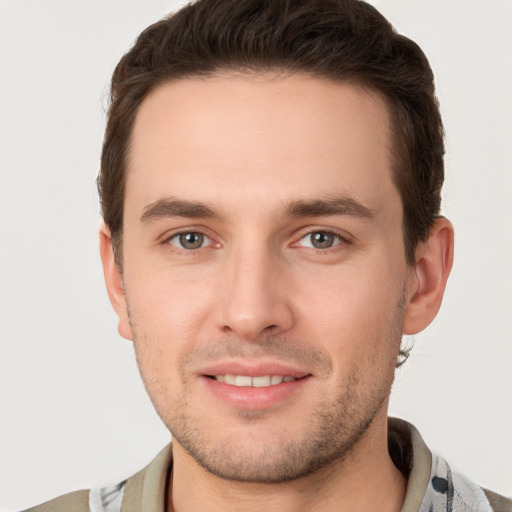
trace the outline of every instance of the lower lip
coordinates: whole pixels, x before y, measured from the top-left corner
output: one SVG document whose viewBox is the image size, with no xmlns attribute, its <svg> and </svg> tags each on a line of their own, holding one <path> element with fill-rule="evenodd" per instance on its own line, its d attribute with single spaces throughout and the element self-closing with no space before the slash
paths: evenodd
<svg viewBox="0 0 512 512">
<path fill-rule="evenodd" d="M 267 387 L 248 387 L 231 385 L 203 376 L 202 380 L 208 391 L 225 403 L 235 408 L 251 410 L 260 410 L 269 408 L 277 405 L 289 399 L 299 391 L 309 381 L 311 377 L 309 376 L 289 382 L 285 382 Z"/>
</svg>

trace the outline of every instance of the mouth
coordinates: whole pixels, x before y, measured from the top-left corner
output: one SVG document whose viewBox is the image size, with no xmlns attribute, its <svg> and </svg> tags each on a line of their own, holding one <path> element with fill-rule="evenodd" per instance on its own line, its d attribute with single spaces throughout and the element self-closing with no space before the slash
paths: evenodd
<svg viewBox="0 0 512 512">
<path fill-rule="evenodd" d="M 242 410 L 270 410 L 271 408 L 284 406 L 294 401 L 294 397 L 304 389 L 314 380 L 312 374 L 290 368 L 286 368 L 282 365 L 267 365 L 266 370 L 263 366 L 257 367 L 241 367 L 244 365 L 235 365 L 223 364 L 216 368 L 211 368 L 201 374 L 205 395 L 233 409 Z"/>
<path fill-rule="evenodd" d="M 206 377 L 229 385 L 240 387 L 247 387 L 262 388 L 279 385 L 279 384 L 293 382 L 304 378 L 308 376 L 298 378 L 287 375 L 270 375 L 254 376 L 226 374 L 222 375 L 206 375 Z"/>
</svg>

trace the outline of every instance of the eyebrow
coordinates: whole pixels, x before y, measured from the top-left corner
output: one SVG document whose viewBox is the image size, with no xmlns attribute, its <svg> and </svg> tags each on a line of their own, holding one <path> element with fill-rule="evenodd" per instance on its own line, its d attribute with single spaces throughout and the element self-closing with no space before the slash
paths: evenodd
<svg viewBox="0 0 512 512">
<path fill-rule="evenodd" d="M 210 218 L 219 220 L 220 216 L 204 203 L 180 200 L 172 199 L 162 199 L 150 204 L 144 208 L 143 213 L 140 219 L 142 223 L 146 224 L 159 219 L 173 217 L 196 218 Z"/>
<path fill-rule="evenodd" d="M 284 212 L 285 216 L 294 217 L 307 217 L 330 216 L 343 215 L 352 217 L 369 219 L 375 216 L 375 212 L 355 199 L 345 196 L 337 196 L 324 199 L 292 201 L 286 208 Z"/>
<path fill-rule="evenodd" d="M 373 211 L 356 200 L 346 196 L 337 196 L 325 199 L 303 200 L 293 201 L 287 204 L 283 212 L 285 217 L 311 217 L 343 215 L 352 217 L 363 218 L 371 218 L 375 215 Z M 222 220 L 221 216 L 204 203 L 167 198 L 168 199 L 161 199 L 145 207 L 140 220 L 144 225 L 159 219 L 174 217 L 193 218 L 206 218 L 218 220 Z"/>
</svg>

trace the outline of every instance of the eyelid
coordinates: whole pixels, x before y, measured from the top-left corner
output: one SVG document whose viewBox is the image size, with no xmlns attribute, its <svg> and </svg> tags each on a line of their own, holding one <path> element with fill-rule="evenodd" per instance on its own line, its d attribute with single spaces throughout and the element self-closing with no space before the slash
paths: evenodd
<svg viewBox="0 0 512 512">
<path fill-rule="evenodd" d="M 209 246 L 212 241 L 210 237 L 203 233 L 196 231 L 184 231 L 186 232 L 177 233 L 171 236 L 167 239 L 167 243 L 180 250 L 193 251 Z M 202 246 L 195 249 L 188 249 L 184 247 L 180 247 L 179 242 L 176 244 L 170 242 L 175 239 L 179 241 L 179 238 L 185 234 L 194 234 L 201 235 L 203 238 L 202 242 L 204 242 Z"/>
<path fill-rule="evenodd" d="M 168 231 L 160 237 L 160 244 L 170 246 L 177 251 L 187 252 L 191 253 L 196 252 L 200 249 L 204 249 L 210 247 L 220 247 L 221 243 L 217 241 L 217 237 L 213 236 L 210 232 L 210 230 L 197 226 L 188 226 L 174 229 Z M 203 247 L 196 249 L 188 249 L 169 243 L 172 239 L 184 234 L 188 234 L 190 233 L 195 233 L 200 234 L 210 241 L 209 243 Z"/>
<path fill-rule="evenodd" d="M 311 247 L 304 247 L 307 249 L 312 249 L 324 252 L 326 252 L 330 249 L 334 249 L 340 245 L 349 245 L 353 243 L 352 237 L 347 233 L 332 227 L 309 227 L 301 230 L 300 234 L 291 245 L 294 246 L 299 246 L 300 242 L 305 238 L 313 234 L 314 233 L 321 232 L 334 235 L 339 241 L 339 242 L 328 248 L 323 249 Z"/>
<path fill-rule="evenodd" d="M 170 245 L 177 250 L 189 252 L 195 252 L 199 249 L 189 249 L 181 248 L 175 245 L 170 244 L 170 240 L 183 234 L 192 233 L 197 233 L 202 235 L 209 240 L 208 244 L 200 249 L 211 247 L 217 248 L 223 246 L 222 242 L 218 240 L 219 237 L 212 235 L 208 229 L 198 226 L 189 226 L 172 229 L 160 236 L 160 243 L 164 245 Z M 316 232 L 322 232 L 334 235 L 340 241 L 329 248 L 323 249 L 304 247 L 307 249 L 312 249 L 324 252 L 333 249 L 339 245 L 350 245 L 354 243 L 353 237 L 346 231 L 331 227 L 313 226 L 309 226 L 299 230 L 299 234 L 294 237 L 294 241 L 290 245 L 291 247 L 298 246 L 304 238 Z"/>
</svg>

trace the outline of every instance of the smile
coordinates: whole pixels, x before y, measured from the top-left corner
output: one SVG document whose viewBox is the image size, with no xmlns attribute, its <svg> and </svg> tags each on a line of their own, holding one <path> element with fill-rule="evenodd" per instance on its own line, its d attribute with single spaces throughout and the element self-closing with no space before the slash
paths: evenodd
<svg viewBox="0 0 512 512">
<path fill-rule="evenodd" d="M 222 363 L 223 368 L 212 368 L 201 374 L 200 382 L 204 385 L 205 398 L 210 404 L 210 397 L 215 397 L 230 408 L 252 410 L 262 410 L 286 404 L 310 382 L 314 382 L 312 374 L 303 372 L 299 370 L 287 369 L 278 364 L 268 365 L 275 367 L 264 370 L 252 368 L 229 369 L 225 366 L 241 366 Z"/>
<path fill-rule="evenodd" d="M 240 387 L 268 387 L 297 380 L 296 377 L 279 375 L 270 375 L 253 377 L 250 376 L 226 374 L 227 375 L 220 375 L 209 377 L 223 383 Z"/>
</svg>

